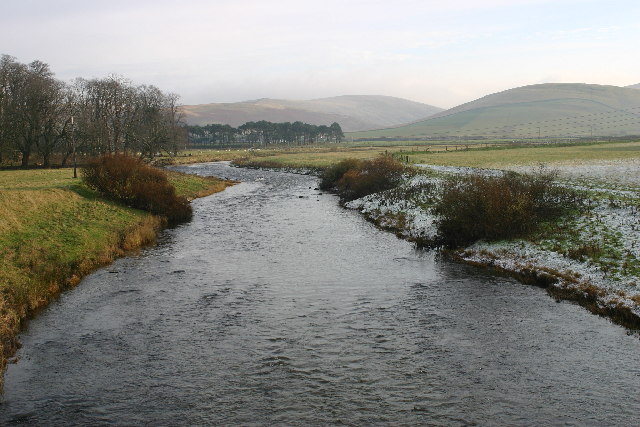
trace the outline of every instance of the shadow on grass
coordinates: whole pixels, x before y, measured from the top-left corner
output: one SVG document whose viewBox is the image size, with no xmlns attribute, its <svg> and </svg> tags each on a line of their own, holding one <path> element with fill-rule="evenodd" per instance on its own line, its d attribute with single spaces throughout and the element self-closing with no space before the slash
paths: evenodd
<svg viewBox="0 0 640 427">
<path fill-rule="evenodd" d="M 104 199 L 97 191 L 89 188 L 80 181 L 72 184 L 67 187 L 67 188 L 82 197 L 89 200 Z"/>
</svg>

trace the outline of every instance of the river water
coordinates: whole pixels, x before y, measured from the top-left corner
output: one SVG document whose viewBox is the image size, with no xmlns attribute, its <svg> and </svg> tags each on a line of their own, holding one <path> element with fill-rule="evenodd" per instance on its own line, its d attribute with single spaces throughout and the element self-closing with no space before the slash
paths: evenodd
<svg viewBox="0 0 640 427">
<path fill-rule="evenodd" d="M 139 425 L 374 425 L 640 425 L 640 339 L 571 303 L 557 303 L 542 290 L 441 259 L 370 225 L 354 212 L 340 208 L 334 195 L 319 195 L 314 177 L 275 172 L 232 168 L 225 164 L 206 164 L 183 168 L 193 173 L 230 177 L 243 182 L 218 194 L 194 201 L 195 217 L 191 223 L 163 232 L 157 245 L 92 274 L 38 316 L 21 336 L 20 360 L 8 368 L 0 416 L 0 423 L 20 425 Z"/>
</svg>

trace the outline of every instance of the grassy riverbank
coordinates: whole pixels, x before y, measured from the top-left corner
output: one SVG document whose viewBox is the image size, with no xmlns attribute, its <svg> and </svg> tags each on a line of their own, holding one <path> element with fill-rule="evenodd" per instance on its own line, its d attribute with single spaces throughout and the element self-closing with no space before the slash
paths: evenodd
<svg viewBox="0 0 640 427">
<path fill-rule="evenodd" d="M 84 185 L 80 179 L 73 179 L 71 169 L 30 170 L 0 171 L 0 365 L 3 369 L 7 359 L 17 348 L 16 334 L 25 320 L 46 305 L 62 291 L 77 284 L 82 277 L 97 267 L 108 264 L 115 258 L 154 241 L 157 233 L 165 224 L 159 217 L 106 200 Z M 169 172 L 169 178 L 179 194 L 190 199 L 221 191 L 231 183 L 221 180 Z"/>
</svg>

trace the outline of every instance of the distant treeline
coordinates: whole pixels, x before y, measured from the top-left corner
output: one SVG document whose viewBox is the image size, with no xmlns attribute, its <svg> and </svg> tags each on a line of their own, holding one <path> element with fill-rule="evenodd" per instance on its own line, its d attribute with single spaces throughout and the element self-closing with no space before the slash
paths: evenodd
<svg viewBox="0 0 640 427">
<path fill-rule="evenodd" d="M 88 80 L 79 78 L 68 84 L 56 79 L 48 65 L 38 60 L 24 65 L 9 55 L 1 55 L 0 60 L 0 163 L 19 162 L 24 168 L 32 162 L 32 155 L 45 166 L 57 163 L 65 166 L 75 148 L 76 153 L 90 156 L 107 153 L 126 152 L 142 157 L 150 157 L 159 152 L 174 152 L 186 143 L 186 130 L 180 121 L 181 115 L 177 104 L 178 95 L 164 93 L 156 87 L 148 85 L 135 86 L 127 80 L 118 76 Z"/>
<path fill-rule="evenodd" d="M 264 121 L 248 122 L 236 128 L 229 125 L 215 124 L 188 126 L 190 145 L 195 146 L 232 145 L 256 145 L 285 144 L 298 145 L 327 142 L 339 142 L 344 138 L 344 134 L 339 124 L 335 122 L 329 126 L 308 124 L 298 121 L 294 122 L 276 123 Z"/>
</svg>

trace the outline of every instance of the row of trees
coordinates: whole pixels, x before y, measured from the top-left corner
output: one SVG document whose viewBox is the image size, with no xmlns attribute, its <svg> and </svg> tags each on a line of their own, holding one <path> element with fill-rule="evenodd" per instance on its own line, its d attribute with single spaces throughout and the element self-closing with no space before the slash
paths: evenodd
<svg viewBox="0 0 640 427">
<path fill-rule="evenodd" d="M 142 157 L 150 157 L 159 152 L 174 152 L 186 143 L 186 130 L 182 124 L 177 95 L 164 93 L 156 87 L 148 85 L 134 86 L 130 81 L 118 76 L 96 79 L 79 78 L 68 84 L 56 79 L 49 66 L 39 60 L 24 65 L 6 54 L 0 57 L 0 163 L 7 158 L 18 159 L 24 167 L 28 166 L 34 152 L 45 166 L 49 166 L 55 157 L 64 166 L 75 149 L 79 154 L 92 155 L 121 152 L 132 153 Z"/>
<path fill-rule="evenodd" d="M 274 123 L 266 121 L 248 122 L 236 128 L 226 125 L 216 124 L 188 126 L 190 142 L 194 145 L 219 145 L 242 144 L 258 144 L 262 145 L 273 144 L 293 144 L 300 145 L 321 142 L 340 142 L 344 136 L 343 132 L 339 124 L 335 122 L 329 126 L 322 125 L 318 126 L 297 121 L 296 122 Z"/>
</svg>

